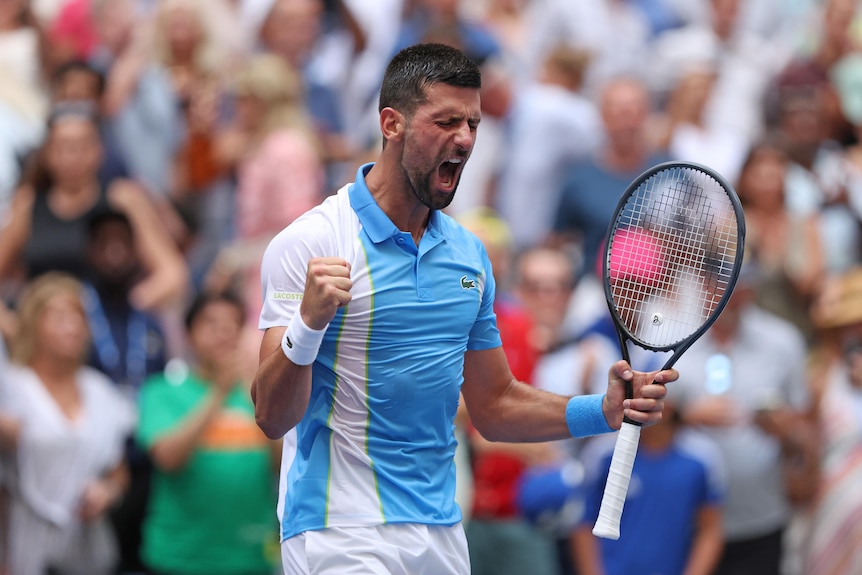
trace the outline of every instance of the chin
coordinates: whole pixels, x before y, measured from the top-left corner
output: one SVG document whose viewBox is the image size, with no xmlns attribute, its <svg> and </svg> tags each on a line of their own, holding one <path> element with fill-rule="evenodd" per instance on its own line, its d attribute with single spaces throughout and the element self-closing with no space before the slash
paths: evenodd
<svg viewBox="0 0 862 575">
<path fill-rule="evenodd" d="M 434 210 L 440 211 L 445 209 L 452 203 L 454 196 L 449 196 L 449 197 L 436 201 L 430 202 L 426 205 L 429 209 Z"/>
<path fill-rule="evenodd" d="M 77 349 L 75 350 L 56 350 L 55 361 L 64 365 L 75 365 L 79 367 L 83 366 L 86 361 L 86 352 Z"/>
<path fill-rule="evenodd" d="M 434 209 L 442 210 L 450 205 L 454 199 L 455 193 L 457 186 L 450 191 L 441 190 L 437 190 L 435 197 L 435 204 Z"/>
</svg>

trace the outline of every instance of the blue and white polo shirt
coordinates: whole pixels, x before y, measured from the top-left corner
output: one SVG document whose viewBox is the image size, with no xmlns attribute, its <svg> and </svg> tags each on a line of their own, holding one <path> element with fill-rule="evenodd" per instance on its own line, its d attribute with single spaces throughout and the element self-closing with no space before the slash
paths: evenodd
<svg viewBox="0 0 862 575">
<path fill-rule="evenodd" d="M 454 419 L 458 405 L 465 351 L 495 348 L 501 345 L 493 308 L 495 286 L 488 257 L 480 241 L 444 213 L 433 211 L 418 248 L 409 233 L 400 231 L 377 205 L 364 181 L 371 164 L 360 167 L 356 180 L 284 229 L 269 245 L 262 263 L 263 306 L 258 327 L 286 326 L 300 306 L 310 257 L 337 256 L 351 262 L 352 301 L 334 316 L 314 365 L 310 406 L 291 438 L 283 462 L 279 510 L 283 540 L 307 530 L 404 522 L 450 525 L 461 521 L 461 512 L 455 502 Z"/>
</svg>

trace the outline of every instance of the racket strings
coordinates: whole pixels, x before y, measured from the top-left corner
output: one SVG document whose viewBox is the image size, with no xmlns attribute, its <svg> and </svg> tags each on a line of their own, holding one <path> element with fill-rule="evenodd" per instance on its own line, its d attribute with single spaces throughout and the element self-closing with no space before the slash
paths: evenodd
<svg viewBox="0 0 862 575">
<path fill-rule="evenodd" d="M 658 172 L 646 180 L 636 189 L 620 212 L 609 242 L 607 254 L 612 300 L 620 319 L 632 335 L 651 346 L 669 346 L 684 340 L 703 326 L 715 312 L 728 289 L 736 262 L 738 224 L 731 200 L 721 185 L 707 174 L 691 168 L 674 167 Z"/>
</svg>

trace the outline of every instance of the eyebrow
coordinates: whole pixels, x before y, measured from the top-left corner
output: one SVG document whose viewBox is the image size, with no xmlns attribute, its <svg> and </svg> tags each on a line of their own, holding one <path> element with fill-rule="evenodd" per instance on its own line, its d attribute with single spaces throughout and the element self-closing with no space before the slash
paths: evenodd
<svg viewBox="0 0 862 575">
<path fill-rule="evenodd" d="M 458 121 L 466 119 L 467 122 L 475 124 L 479 124 L 481 121 L 481 115 L 475 116 L 469 116 L 462 113 L 454 112 L 448 112 L 444 110 L 434 113 L 429 114 L 429 116 L 434 122 L 447 121 Z"/>
</svg>

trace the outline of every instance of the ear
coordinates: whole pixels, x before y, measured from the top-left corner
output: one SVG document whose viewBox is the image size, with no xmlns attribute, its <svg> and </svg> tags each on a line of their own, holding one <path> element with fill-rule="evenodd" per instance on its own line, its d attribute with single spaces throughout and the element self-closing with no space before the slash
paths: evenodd
<svg viewBox="0 0 862 575">
<path fill-rule="evenodd" d="M 406 119 L 403 114 L 390 107 L 386 107 L 380 113 L 380 127 L 383 138 L 387 141 L 397 141 L 401 139 L 406 129 Z"/>
</svg>

